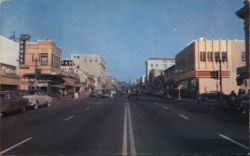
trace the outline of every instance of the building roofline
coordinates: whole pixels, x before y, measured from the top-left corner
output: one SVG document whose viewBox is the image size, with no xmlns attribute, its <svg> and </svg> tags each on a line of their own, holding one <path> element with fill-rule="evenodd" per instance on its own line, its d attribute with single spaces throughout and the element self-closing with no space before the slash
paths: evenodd
<svg viewBox="0 0 250 156">
<path fill-rule="evenodd" d="M 175 58 L 165 58 L 155 57 L 151 57 L 146 60 L 175 60 Z"/>
</svg>

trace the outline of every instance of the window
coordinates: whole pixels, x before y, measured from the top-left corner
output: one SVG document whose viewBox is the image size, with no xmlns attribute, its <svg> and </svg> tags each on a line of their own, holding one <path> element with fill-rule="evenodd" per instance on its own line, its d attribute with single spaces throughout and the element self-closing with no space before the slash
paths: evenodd
<svg viewBox="0 0 250 156">
<path fill-rule="evenodd" d="M 214 57 L 217 62 L 220 58 L 220 52 L 215 52 L 214 56 L 215 55 Z"/>
<path fill-rule="evenodd" d="M 54 56 L 55 55 L 51 54 L 51 66 L 54 66 Z M 63 62 L 62 63 L 63 65 Z"/>
<path fill-rule="evenodd" d="M 227 52 L 222 52 L 222 61 L 227 61 Z"/>
<path fill-rule="evenodd" d="M 246 61 L 246 54 L 244 50 L 241 54 L 241 57 L 242 61 Z"/>
<path fill-rule="evenodd" d="M 91 62 L 92 62 L 91 58 L 90 61 Z"/>
<path fill-rule="evenodd" d="M 41 65 L 48 65 L 48 54 L 46 53 L 41 53 Z"/>
<path fill-rule="evenodd" d="M 151 64 L 151 67 L 153 67 L 153 64 Z"/>
<path fill-rule="evenodd" d="M 206 61 L 206 52 L 200 52 L 200 61 Z"/>
<path fill-rule="evenodd" d="M 247 80 L 245 78 L 244 83 L 245 87 L 247 87 L 248 83 L 247 85 Z"/>
<path fill-rule="evenodd" d="M 77 60 L 78 59 L 81 57 L 77 56 Z"/>
<path fill-rule="evenodd" d="M 207 56 L 208 61 L 213 61 L 213 52 L 209 52 L 208 51 Z"/>
</svg>

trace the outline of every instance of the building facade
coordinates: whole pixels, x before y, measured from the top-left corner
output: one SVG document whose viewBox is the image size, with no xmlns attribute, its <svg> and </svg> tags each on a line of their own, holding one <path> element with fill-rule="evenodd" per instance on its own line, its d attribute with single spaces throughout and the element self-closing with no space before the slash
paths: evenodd
<svg viewBox="0 0 250 156">
<path fill-rule="evenodd" d="M 175 59 L 173 58 L 148 58 L 150 59 L 146 60 L 145 65 L 146 63 L 146 81 L 149 81 L 149 77 L 150 71 L 154 69 L 156 70 L 163 71 L 171 66 L 175 64 Z"/>
<path fill-rule="evenodd" d="M 239 85 L 241 85 L 242 88 L 246 90 L 249 90 L 250 86 L 250 64 L 249 66 L 250 62 L 250 26 L 250 0 L 246 0 L 244 1 L 244 5 L 238 12 L 237 10 L 236 15 L 240 18 L 244 20 L 245 39 L 245 55 L 241 56 L 244 57 L 245 57 L 246 63 L 246 65 L 238 68 L 237 71 L 238 75 L 239 75 L 237 80 Z"/>
<path fill-rule="evenodd" d="M 20 80 L 18 74 L 18 70 L 17 65 L 18 67 L 18 62 L 19 44 L 5 37 L 0 35 L 0 81 L 0 91 L 7 90 L 12 90 L 14 91 L 18 89 L 19 87 Z"/>
<path fill-rule="evenodd" d="M 167 94 L 173 97 L 176 96 L 176 89 L 177 85 L 176 87 L 175 74 L 176 70 L 175 69 L 175 65 L 174 65 L 170 67 L 164 71 L 164 82 L 165 90 Z"/>
<path fill-rule="evenodd" d="M 189 45 L 176 55 L 175 78 L 176 83 L 178 84 L 182 91 L 182 96 L 195 97 L 197 93 L 203 93 L 215 91 L 220 91 L 220 87 L 219 80 L 211 78 L 211 72 L 214 71 L 219 70 L 219 62 L 215 59 L 219 58 L 223 60 L 221 64 L 222 74 L 222 89 L 223 93 L 229 94 L 233 89 L 237 93 L 240 88 L 237 84 L 236 80 L 237 74 L 237 68 L 245 65 L 245 61 L 242 57 L 242 55 L 245 51 L 244 50 L 244 46 L 245 42 L 242 40 L 209 40 L 202 38 L 201 39 L 192 41 Z"/>
<path fill-rule="evenodd" d="M 19 66 L 20 78 L 27 83 L 20 84 L 20 90 L 37 89 L 42 89 L 48 93 L 49 94 L 56 94 L 60 88 L 64 87 L 58 84 L 63 84 L 63 80 L 61 79 L 62 75 L 60 67 L 61 51 L 61 49 L 51 40 L 36 40 L 38 41 L 30 42 L 26 42 L 25 61 L 25 63 Z"/>
<path fill-rule="evenodd" d="M 101 89 L 101 87 L 104 82 L 104 77 L 106 68 L 106 64 L 105 62 L 101 57 L 101 56 L 93 54 L 73 54 L 72 53 L 71 58 L 73 61 L 75 66 L 79 69 L 91 75 L 94 75 L 95 77 L 95 88 L 97 89 Z"/>
</svg>

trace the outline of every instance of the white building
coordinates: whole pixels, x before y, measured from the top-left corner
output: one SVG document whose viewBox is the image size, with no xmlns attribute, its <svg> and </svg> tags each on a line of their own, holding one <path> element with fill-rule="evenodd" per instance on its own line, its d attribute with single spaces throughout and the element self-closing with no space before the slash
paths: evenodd
<svg viewBox="0 0 250 156">
<path fill-rule="evenodd" d="M 103 78 L 104 78 L 106 68 L 106 64 L 104 60 L 103 60 L 101 56 L 94 54 L 72 54 L 71 56 L 71 60 L 73 60 L 74 64 L 75 67 L 83 71 L 89 73 L 87 74 L 94 75 L 95 77 L 95 85 L 96 89 L 101 89 L 102 83 L 103 82 L 104 82 Z"/>
<path fill-rule="evenodd" d="M 150 80 L 149 79 L 149 75 L 150 71 L 154 69 L 158 71 L 163 71 L 175 64 L 175 59 L 173 58 L 148 58 L 150 59 L 146 60 L 145 65 L 146 63 L 146 81 Z"/>
<path fill-rule="evenodd" d="M 19 49 L 19 44 L 5 37 L 0 35 L 0 81 L 0 89 L 1 91 L 6 90 L 17 90 L 19 87 L 20 81 L 17 70 L 18 65 Z"/>
<path fill-rule="evenodd" d="M 19 43 L 17 43 L 1 35 L 0 36 L 0 63 L 8 64 L 9 65 L 18 66 L 19 52 Z"/>
</svg>

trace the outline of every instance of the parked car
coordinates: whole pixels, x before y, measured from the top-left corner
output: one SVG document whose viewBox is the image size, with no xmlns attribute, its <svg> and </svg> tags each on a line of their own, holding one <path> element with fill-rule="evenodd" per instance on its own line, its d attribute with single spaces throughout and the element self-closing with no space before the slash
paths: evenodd
<svg viewBox="0 0 250 156">
<path fill-rule="evenodd" d="M 38 106 L 46 105 L 44 106 L 50 107 L 53 100 L 52 97 L 49 96 L 45 94 L 46 93 L 42 91 L 30 90 L 26 92 L 25 92 L 23 96 L 23 97 L 28 99 L 29 101 L 28 105 L 26 106 L 29 107 L 30 107 L 36 110 L 40 107 Z"/>
<path fill-rule="evenodd" d="M 1 107 L 0 117 L 5 113 L 11 112 L 17 110 L 21 110 L 19 111 L 24 112 L 26 110 L 26 106 L 28 103 L 28 99 L 22 97 L 18 92 L 6 91 L 1 91 L 0 94 L 0 109 Z"/>
</svg>

